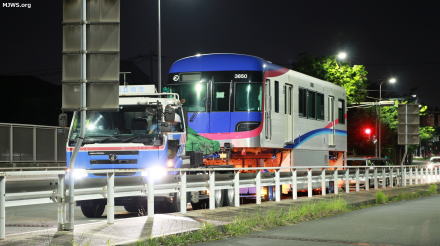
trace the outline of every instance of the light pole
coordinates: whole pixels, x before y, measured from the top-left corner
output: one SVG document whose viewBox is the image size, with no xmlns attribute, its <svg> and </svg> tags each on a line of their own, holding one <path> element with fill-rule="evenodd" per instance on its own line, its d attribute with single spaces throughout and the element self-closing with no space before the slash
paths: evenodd
<svg viewBox="0 0 440 246">
<path fill-rule="evenodd" d="M 381 110 L 382 92 L 382 84 L 386 81 L 382 81 L 381 83 L 380 81 L 379 92 L 379 116 L 378 133 L 378 157 L 381 158 Z M 397 79 L 393 77 L 389 79 L 388 78 L 388 83 L 393 84 L 397 82 Z"/>
<path fill-rule="evenodd" d="M 158 0 L 158 91 L 160 94 L 161 90 L 161 0 Z"/>
</svg>

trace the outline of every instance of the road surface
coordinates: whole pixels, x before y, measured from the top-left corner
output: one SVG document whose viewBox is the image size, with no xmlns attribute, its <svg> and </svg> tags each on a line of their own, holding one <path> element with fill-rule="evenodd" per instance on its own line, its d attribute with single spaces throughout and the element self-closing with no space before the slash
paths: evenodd
<svg viewBox="0 0 440 246">
<path fill-rule="evenodd" d="M 198 245 L 247 245 L 252 246 L 265 245 L 440 245 L 440 195 L 415 200 L 399 202 L 390 204 L 363 209 L 340 215 L 290 226 L 279 227 L 269 231 L 255 233 L 247 236 L 212 242 Z"/>
</svg>

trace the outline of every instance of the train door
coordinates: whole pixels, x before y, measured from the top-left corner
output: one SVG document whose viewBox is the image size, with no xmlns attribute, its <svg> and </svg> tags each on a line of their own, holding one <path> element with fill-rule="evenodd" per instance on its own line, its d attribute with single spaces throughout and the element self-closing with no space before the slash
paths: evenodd
<svg viewBox="0 0 440 246">
<path fill-rule="evenodd" d="M 333 96 L 329 96 L 328 99 L 328 121 L 330 122 L 331 128 L 331 132 L 329 135 L 329 139 L 328 143 L 330 146 L 334 146 L 335 144 L 335 105 L 334 98 Z"/>
<path fill-rule="evenodd" d="M 264 96 L 265 98 L 264 112 L 265 138 L 268 142 L 271 138 L 271 134 L 272 130 L 271 127 L 272 123 L 271 118 L 271 109 L 272 105 L 271 101 L 271 82 L 268 78 L 265 82 Z"/>
<path fill-rule="evenodd" d="M 293 117 L 292 113 L 293 103 L 292 96 L 293 90 L 293 86 L 289 84 L 286 84 L 285 87 L 285 111 L 287 122 L 287 138 L 288 138 L 286 142 L 292 141 L 293 139 Z"/>
</svg>

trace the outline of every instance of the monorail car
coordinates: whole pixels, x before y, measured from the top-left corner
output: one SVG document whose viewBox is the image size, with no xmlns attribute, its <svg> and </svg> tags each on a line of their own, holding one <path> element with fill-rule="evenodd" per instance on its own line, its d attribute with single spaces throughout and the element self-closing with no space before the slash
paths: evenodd
<svg viewBox="0 0 440 246">
<path fill-rule="evenodd" d="M 347 149 L 346 94 L 342 87 L 274 64 L 258 57 L 239 54 L 204 54 L 181 59 L 173 63 L 170 69 L 167 86 L 171 91 L 179 94 L 184 106 L 189 127 L 201 136 L 211 140 L 218 141 L 222 149 L 230 152 L 221 158 L 205 158 L 205 165 L 219 165 L 228 164 L 237 167 L 284 166 L 312 166 L 343 165 Z"/>
</svg>

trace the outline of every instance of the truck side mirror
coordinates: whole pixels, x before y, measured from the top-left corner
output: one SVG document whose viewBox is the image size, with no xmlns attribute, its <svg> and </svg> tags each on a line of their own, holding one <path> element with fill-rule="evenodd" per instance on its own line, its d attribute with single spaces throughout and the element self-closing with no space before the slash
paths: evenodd
<svg viewBox="0 0 440 246">
<path fill-rule="evenodd" d="M 61 127 L 67 127 L 67 118 L 68 118 L 66 113 L 61 113 L 60 115 L 59 113 L 58 120 L 58 125 Z"/>
</svg>

